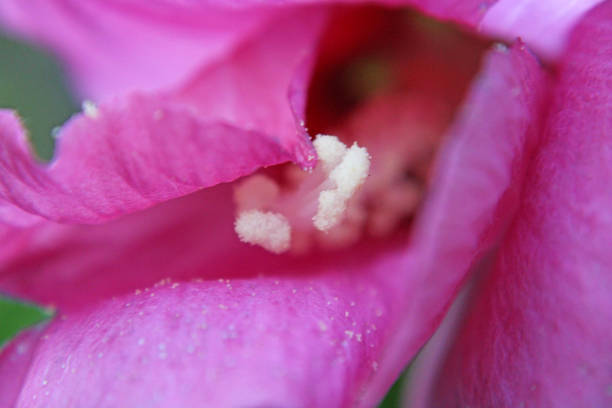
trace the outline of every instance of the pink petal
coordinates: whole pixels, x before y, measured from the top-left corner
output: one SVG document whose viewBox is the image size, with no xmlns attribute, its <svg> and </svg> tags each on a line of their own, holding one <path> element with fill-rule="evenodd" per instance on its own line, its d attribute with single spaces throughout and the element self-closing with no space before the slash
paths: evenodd
<svg viewBox="0 0 612 408">
<path fill-rule="evenodd" d="M 180 397 L 195 401 L 228 397 L 227 388 L 211 386 L 201 395 L 193 382 L 220 370 L 215 383 L 238 389 L 261 388 L 238 398 L 277 402 L 282 406 L 309 405 L 327 406 L 362 398 L 363 389 L 368 387 L 367 407 L 381 398 L 405 362 L 396 362 L 395 370 L 385 370 L 374 390 L 369 386 L 387 342 L 403 319 L 406 302 L 418 288 L 405 287 L 408 265 L 405 239 L 363 244 L 349 250 L 307 257 L 276 256 L 238 242 L 232 227 L 233 215 L 229 185 L 220 185 L 102 225 L 61 225 L 46 223 L 21 230 L 24 236 L 12 235 L 28 244 L 2 264 L 0 272 L 0 289 L 48 304 L 53 303 L 68 320 L 58 317 L 52 325 L 49 340 L 37 352 L 23 396 L 27 402 L 35 393 L 39 402 L 47 389 L 29 390 L 43 385 L 46 369 L 60 377 L 62 360 L 80 361 L 77 375 L 63 376 L 64 382 L 54 385 L 54 399 L 79 402 L 79 398 L 103 398 L 90 394 L 108 389 L 106 384 L 116 379 L 118 363 L 132 376 L 145 376 L 139 384 L 128 382 L 112 392 L 126 397 L 125 404 L 144 396 L 135 389 L 146 385 L 155 388 L 164 383 L 159 394 L 171 405 Z M 150 370 L 139 358 L 157 352 L 159 342 L 171 350 L 184 352 L 176 360 L 158 361 Z M 187 340 L 199 343 L 207 355 L 220 356 L 195 364 L 187 353 Z M 89 364 L 88 356 L 102 352 L 111 365 L 92 367 L 98 374 L 83 373 L 82 364 Z M 108 332 L 131 332 L 128 343 L 109 341 L 109 347 L 100 349 Z M 223 338 L 231 324 L 248 340 L 227 344 Z M 142 336 L 154 346 L 139 355 L 137 344 Z M 208 331 L 192 341 L 193 332 L 202 322 L 206 320 Z M 84 333 L 89 343 L 81 351 L 77 343 Z M 235 357 L 236 367 L 231 370 L 222 364 Z M 193 296 L 174 290 L 188 287 Z M 205 304 L 211 313 L 204 316 L 201 309 Z M 86 377 L 96 385 L 83 386 Z M 195 389 L 187 393 L 180 383 Z M 63 334 L 54 338 L 55 326 Z M 46 353 L 46 346 L 60 347 Z M 186 315 L 175 321 L 175 313 Z M 136 360 L 125 360 L 126 352 Z M 154 309 L 168 311 L 156 315 Z M 147 372 L 158 374 L 146 378 Z M 328 381 L 320 383 L 323 374 Z M 277 377 L 285 371 L 285 379 Z"/>
<path fill-rule="evenodd" d="M 368 243 L 335 255 L 305 259 L 275 258 L 244 246 L 235 251 L 237 240 L 231 234 L 231 211 L 227 187 L 220 186 L 111 223 L 93 227 L 60 226 L 50 223 L 33 226 L 38 242 L 20 257 L 6 256 L 14 261 L 0 273 L 2 287 L 39 299 L 56 300 L 68 316 L 56 320 L 49 329 L 50 341 L 40 344 L 21 395 L 23 407 L 44 403 L 44 398 L 57 398 L 59 406 L 69 401 L 79 406 L 79 398 L 113 406 L 113 401 L 101 398 L 124 396 L 128 404 L 159 397 L 162 404 L 192 403 L 230 397 L 229 405 L 243 403 L 241 393 L 228 393 L 228 389 L 254 390 L 245 397 L 265 405 L 374 405 L 406 363 L 430 335 L 479 247 L 487 245 L 477 239 L 490 228 L 493 215 L 505 218 L 502 209 L 512 208 L 512 183 L 520 177 L 521 159 L 526 148 L 530 114 L 538 104 L 540 75 L 534 61 L 523 49 L 495 53 L 453 131 L 441 160 L 436 190 L 415 234 L 413 247 L 389 241 L 379 247 Z M 133 293 L 133 289 L 165 275 L 182 280 L 177 288 L 165 281 L 150 292 Z M 201 306 L 215 309 L 206 331 L 201 332 Z M 207 348 L 203 364 L 195 364 L 190 346 Z M 468 193 L 470 201 L 466 209 L 457 208 L 456 202 Z M 69 357 L 77 375 L 64 374 Z M 221 373 L 212 386 L 206 383 L 214 371 Z M 332 316 L 336 324 L 320 326 L 321 320 Z M 497 113 L 483 110 L 494 106 L 507 107 Z M 54 388 L 47 397 L 43 388 L 52 383 Z M 204 281 L 184 281 L 195 276 L 204 277 Z M 117 372 L 127 377 L 116 382 Z M 218 283 L 210 278 L 232 279 Z M 161 389 L 159 395 L 144 390 Z M 449 258 L 435 258 L 439 252 Z M 205 216 L 192 216 L 200 210 Z"/>
<path fill-rule="evenodd" d="M 54 302 L 68 314 L 67 320 L 56 320 L 50 331 L 61 337 L 40 347 L 22 398 L 39 397 L 46 370 L 66 383 L 56 388 L 58 400 L 99 397 L 92 394 L 111 387 L 110 396 L 121 394 L 134 400 L 151 396 L 139 394 L 142 383 L 151 389 L 171 381 L 159 396 L 173 402 L 175 398 L 204 399 L 190 380 L 217 368 L 224 373 L 218 395 L 213 387 L 204 389 L 210 399 L 228 395 L 224 387 L 258 388 L 260 401 L 288 405 L 353 403 L 370 406 L 378 401 L 392 381 L 433 330 L 480 244 L 477 239 L 489 225 L 502 195 L 513 196 L 507 191 L 516 176 L 510 166 L 519 163 L 525 148 L 525 134 L 542 79 L 532 58 L 524 50 L 498 51 L 491 56 L 479 85 L 474 89 L 441 159 L 438 186 L 410 247 L 403 242 L 366 243 L 341 253 L 305 258 L 298 262 L 292 257 L 276 257 L 239 244 L 231 230 L 232 216 L 227 186 L 219 186 L 107 224 L 92 226 L 38 225 L 22 231 L 37 239 L 0 271 L 2 288 L 44 302 Z M 224 321 L 211 320 L 209 337 L 195 337 L 209 349 L 220 350 L 201 365 L 187 364 L 189 337 L 197 326 L 194 319 L 203 303 L 219 307 L 217 303 L 233 308 Z M 172 292 L 172 282 L 159 285 L 152 300 L 149 291 L 137 295 L 133 291 L 166 276 L 181 280 L 178 287 L 195 287 L 195 305 L 180 302 Z M 153 346 L 140 354 L 122 351 L 127 345 L 120 339 L 106 342 L 119 345 L 109 350 L 103 340 L 113 325 L 116 339 L 132 330 L 130 352 L 144 336 L 153 336 Z M 109 361 L 107 366 L 87 372 L 86 376 L 61 376 L 61 362 L 72 349 L 80 370 L 87 369 L 88 361 Z M 251 340 L 232 346 L 217 343 L 230 324 Z M 160 302 L 169 313 L 155 319 L 147 302 L 130 310 L 139 299 Z M 483 200 L 473 201 L 460 214 L 454 204 L 469 191 L 471 200 L 480 189 Z M 62 391 L 74 389 L 88 375 L 98 386 L 84 389 L 83 395 Z M 132 374 L 127 384 L 114 381 L 118 366 Z M 482 116 L 482 110 L 492 106 L 491 99 L 508 109 Z M 320 330 L 319 320 L 332 316 L 339 325 Z M 277 305 L 291 304 L 295 288 L 301 313 Z M 161 341 L 169 351 L 171 346 L 176 360 L 167 351 L 163 360 L 156 359 Z M 256 315 L 265 322 L 262 332 L 247 317 Z M 222 358 L 236 357 L 236 368 L 230 371 Z M 172 323 L 176 313 L 184 312 L 188 322 Z M 346 362 L 336 367 L 338 347 L 343 351 Z M 282 298 L 270 297 L 278 280 Z M 267 370 L 270 366 L 289 371 L 285 379 L 276 376 L 283 370 Z M 280 327 L 282 337 L 272 337 L 270 327 Z M 437 258 L 431 247 L 434 243 L 446 258 Z M 230 288 L 211 279 L 231 279 Z M 498 143 L 500 131 L 506 135 L 507 144 Z M 330 344 L 326 332 L 333 334 L 338 343 Z M 90 333 L 80 344 L 78 339 L 82 332 Z M 344 346 L 339 337 L 354 341 Z M 204 281 L 184 282 L 197 276 Z M 222 298 L 215 286 L 228 293 Z M 139 309 L 147 319 L 140 322 Z M 258 293 L 266 296 L 259 304 Z M 329 381 L 319 382 L 324 373 Z M 489 119 L 484 128 L 481 117 Z"/>
<path fill-rule="evenodd" d="M 303 83 L 308 80 L 305 57 L 315 46 L 322 21 L 319 12 L 303 14 L 299 23 L 286 17 L 226 59 L 204 70 L 190 83 L 179 90 L 162 94 L 136 94 L 102 104 L 96 117 L 79 116 L 71 120 L 60 132 L 56 158 L 47 168 L 33 162 L 23 131 L 17 119 L 8 112 L 0 112 L 0 142 L 4 145 L 0 156 L 0 200 L 0 216 L 5 223 L 23 224 L 45 218 L 66 222 L 99 222 L 222 182 L 230 181 L 262 167 L 293 159 L 305 167 L 314 165 L 314 151 L 303 128 L 297 123 L 303 114 L 299 109 L 305 96 Z M 28 217 L 23 211 L 35 214 Z"/>
<path fill-rule="evenodd" d="M 214 280 L 222 277 L 255 276 L 256 272 L 243 267 L 247 259 L 260 265 L 272 265 L 279 262 L 276 257 L 239 242 L 233 229 L 234 213 L 231 186 L 222 185 L 167 202 L 153 208 L 98 225 L 73 225 L 48 222 L 21 229 L 12 229 L 6 234 L 8 242 L 15 243 L 13 247 L 1 248 L 0 287 L 3 291 L 45 304 L 52 304 L 63 310 L 71 309 L 147 286 L 169 277 L 176 280 L 197 277 Z"/>
<path fill-rule="evenodd" d="M 547 59 L 558 59 L 563 53 L 569 32 L 582 16 L 586 12 L 594 6 L 598 4 L 603 0 L 501 0 L 490 8 L 480 24 L 480 30 L 488 35 L 500 37 L 513 40 L 519 36 L 531 48 Z"/>
<path fill-rule="evenodd" d="M 293 13 L 296 9 L 308 13 L 300 4 L 307 3 L 332 3 L 328 1 L 313 1 L 273 2 L 263 5 L 261 1 L 249 2 L 197 2 L 189 3 L 172 1 L 160 2 L 135 1 L 127 2 L 104 1 L 36 0 L 25 3 L 18 0 L 4 0 L 0 5 L 0 19 L 8 29 L 31 40 L 54 50 L 66 62 L 71 78 L 83 97 L 99 101 L 134 91 L 151 91 L 178 86 L 199 70 L 228 55 L 245 41 L 283 14 Z M 434 2 L 423 0 L 393 0 L 380 3 L 413 6 L 437 17 L 475 25 L 483 16 L 494 0 L 447 0 Z"/>
<path fill-rule="evenodd" d="M 34 328 L 20 334 L 4 347 L 0 347 L 0 406 L 5 407 L 14 407 L 16 402 L 34 354 L 37 342 L 43 334 L 42 328 Z"/>
<path fill-rule="evenodd" d="M 404 321 L 389 346 L 381 367 L 397 369 L 397 361 L 408 361 L 433 332 L 468 271 L 490 247 L 496 243 L 514 213 L 527 160 L 536 140 L 533 112 L 537 112 L 541 105 L 543 94 L 544 76 L 533 56 L 519 44 L 511 49 L 499 48 L 487 57 L 484 68 L 467 98 L 464 108 L 447 136 L 447 143 L 440 152 L 431 191 L 415 228 L 410 250 L 414 256 L 408 286 L 419 288 L 411 298 L 409 309 L 404 312 Z"/>
<path fill-rule="evenodd" d="M 360 406 L 364 388 L 377 372 L 379 359 L 385 350 L 384 343 L 398 322 L 398 311 L 405 302 L 404 291 L 396 289 L 404 278 L 405 255 L 401 251 L 390 250 L 382 252 L 365 251 L 358 257 L 344 257 L 344 262 L 296 262 L 276 269 L 272 274 L 245 259 L 243 267 L 266 273 L 264 277 L 243 279 L 197 280 L 177 283 L 165 281 L 150 288 L 127 294 L 62 315 L 54 321 L 46 332 L 46 340 L 40 342 L 22 389 L 17 406 L 80 406 L 93 402 L 98 406 Z M 381 388 L 374 392 L 379 399 L 387 388 Z M 383 381 L 387 387 L 395 377 Z"/>
<path fill-rule="evenodd" d="M 291 158 L 273 139 L 257 132 L 249 132 L 229 125 L 203 122 L 183 108 L 163 102 L 157 98 L 134 96 L 124 103 L 101 107 L 100 119 L 80 117 L 72 121 L 64 128 L 56 159 L 47 167 L 34 163 L 17 118 L 8 112 L 0 113 L 0 135 L 4 144 L 0 159 L 0 197 L 5 200 L 4 206 L 18 206 L 16 213 L 5 207 L 2 214 L 6 223 L 23 222 L 23 210 L 49 219 L 74 222 L 100 222 L 127 212 L 139 210 L 165 200 L 192 192 L 200 188 L 231 180 L 253 171 L 263 165 L 274 164 Z M 154 118 L 155 111 L 162 112 L 159 121 Z M 39 218 L 31 214 L 31 220 Z"/>
<path fill-rule="evenodd" d="M 84 97 L 96 100 L 100 100 L 135 90 L 150 91 L 177 85 L 194 72 L 231 53 L 238 45 L 257 32 L 275 16 L 275 12 L 261 8 L 257 10 L 239 11 L 220 4 L 189 8 L 181 5 L 143 2 L 90 1 L 38 0 L 26 2 L 6 0 L 0 4 L 0 17 L 10 29 L 56 51 L 67 64 L 72 78 Z"/>
<path fill-rule="evenodd" d="M 589 12 L 570 37 L 541 145 L 529 170 L 521 207 L 491 271 L 483 280 L 449 349 L 436 351 L 424 365 L 442 364 L 437 376 L 428 386 L 429 400 L 421 406 L 474 406 L 603 407 L 612 405 L 612 359 L 609 353 L 612 345 L 611 256 L 612 156 L 610 133 L 612 121 L 609 108 L 612 104 L 612 2 L 607 2 Z"/>
</svg>

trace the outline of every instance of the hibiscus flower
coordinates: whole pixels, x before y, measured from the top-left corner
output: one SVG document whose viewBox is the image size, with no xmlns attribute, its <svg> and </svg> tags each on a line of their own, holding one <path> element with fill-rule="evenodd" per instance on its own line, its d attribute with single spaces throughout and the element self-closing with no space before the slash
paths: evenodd
<svg viewBox="0 0 612 408">
<path fill-rule="evenodd" d="M 554 38 L 542 42 L 534 29 L 512 47 L 495 45 L 480 60 L 487 43 L 473 38 L 447 43 L 436 51 L 412 32 L 401 9 L 313 4 L 119 2 L 4 1 L 0 13 L 8 26 L 52 48 L 64 59 L 86 102 L 83 111 L 59 130 L 56 154 L 48 166 L 33 161 L 22 124 L 14 112 L 0 112 L 0 235 L 0 287 L 3 292 L 56 308 L 56 317 L 46 325 L 22 333 L 0 353 L 0 404 L 14 406 L 374 406 L 438 325 L 463 281 L 474 271 L 485 271 L 470 313 L 446 346 L 424 355 L 424 403 L 443 405 L 604 405 L 609 395 L 609 271 L 611 262 L 607 252 L 610 200 L 609 91 L 612 2 L 593 9 L 575 30 L 566 49 L 565 32 L 587 7 L 568 7 L 563 19 L 546 20 Z M 513 36 L 532 26 L 530 2 L 514 9 L 516 19 L 506 25 L 508 3 L 454 2 L 414 3 L 430 15 Z M 528 49 L 529 44 L 553 62 L 561 54 L 560 72 L 550 75 Z M 311 142 L 307 127 L 314 133 L 334 133 Z M 436 375 L 438 365 L 451 373 Z"/>
</svg>

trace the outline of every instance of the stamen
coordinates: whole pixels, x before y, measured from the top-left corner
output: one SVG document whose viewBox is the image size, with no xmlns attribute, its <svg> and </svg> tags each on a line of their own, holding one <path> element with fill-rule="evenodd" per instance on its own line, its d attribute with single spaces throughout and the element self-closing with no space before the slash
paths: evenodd
<svg viewBox="0 0 612 408">
<path fill-rule="evenodd" d="M 337 137 L 328 135 L 318 135 L 313 144 L 317 152 L 319 161 L 323 167 L 323 170 L 327 173 L 331 172 L 334 168 L 340 164 L 347 151 L 346 145 L 340 141 Z"/>
<path fill-rule="evenodd" d="M 248 178 L 235 188 L 234 199 L 237 205 L 238 215 L 235 225 L 236 232 L 241 241 L 261 246 L 271 252 L 280 253 L 290 249 L 292 226 L 298 230 L 293 233 L 296 237 L 296 251 L 303 251 L 309 246 L 308 237 L 313 234 L 303 232 L 312 228 L 311 223 L 318 230 L 326 232 L 341 223 L 346 216 L 348 202 L 368 176 L 370 160 L 367 150 L 355 144 L 349 149 L 335 136 L 319 135 L 313 143 L 318 155 L 320 163 L 312 174 L 308 174 L 303 178 L 289 172 L 289 179 L 297 185 L 294 191 L 282 193 L 278 184 L 270 178 L 262 175 L 256 175 Z"/>
<path fill-rule="evenodd" d="M 317 213 L 313 219 L 315 227 L 322 231 L 327 231 L 341 222 L 346 209 L 348 200 L 364 182 L 368 174 L 370 166 L 370 158 L 366 149 L 360 147 L 355 143 L 344 155 L 339 163 L 331 172 L 329 179 L 335 183 L 337 188 L 323 191 L 319 196 L 319 204 Z"/>
<path fill-rule="evenodd" d="M 235 230 L 240 240 L 246 243 L 261 246 L 271 252 L 279 254 L 288 250 L 291 242 L 291 226 L 284 216 L 280 214 L 271 212 L 264 212 L 256 210 L 251 210 L 240 213 L 235 223 Z"/>
<path fill-rule="evenodd" d="M 380 238 L 394 233 L 403 226 L 407 226 L 418 209 L 427 186 L 427 172 L 441 133 L 438 122 L 424 119 L 423 109 L 415 97 L 398 94 L 376 98 L 356 111 L 353 116 L 338 128 L 344 138 L 356 142 L 349 148 L 335 136 L 318 135 L 313 143 L 318 156 L 318 164 L 312 172 L 301 171 L 297 166 L 289 165 L 269 173 L 273 177 L 260 174 L 249 177 L 236 186 L 234 194 L 237 210 L 236 232 L 242 241 L 257 245 L 275 253 L 290 251 L 294 254 L 303 254 L 314 248 L 337 249 L 352 245 L 365 236 Z"/>
</svg>

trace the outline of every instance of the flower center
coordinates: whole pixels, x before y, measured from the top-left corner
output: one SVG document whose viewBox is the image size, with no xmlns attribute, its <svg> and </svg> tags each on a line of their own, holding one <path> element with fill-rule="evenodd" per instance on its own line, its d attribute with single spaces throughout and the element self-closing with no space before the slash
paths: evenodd
<svg viewBox="0 0 612 408">
<path fill-rule="evenodd" d="M 410 226 L 427 189 L 429 169 L 441 138 L 479 65 L 480 56 L 487 45 L 452 28 L 436 24 L 413 13 L 377 7 L 338 8 L 322 38 L 308 93 L 305 119 L 312 134 L 319 134 L 313 142 L 319 157 L 318 166 L 308 174 L 293 164 L 265 170 L 242 181 L 235 188 L 236 217 L 235 230 L 242 242 L 260 246 L 274 253 L 303 253 L 313 249 L 333 249 L 346 247 L 361 239 L 375 239 L 389 236 Z"/>
<path fill-rule="evenodd" d="M 365 181 L 370 169 L 370 158 L 367 150 L 355 143 L 349 148 L 336 137 L 327 135 L 318 135 L 313 143 L 319 157 L 319 163 L 313 172 L 302 175 L 289 168 L 286 177 L 293 178 L 294 187 L 284 192 L 272 178 L 262 175 L 255 175 L 248 178 L 236 187 L 234 196 L 238 211 L 235 227 L 235 231 L 243 242 L 261 246 L 274 253 L 283 253 L 291 248 L 298 250 L 319 232 L 327 233 L 339 226 L 347 218 L 349 202 Z M 298 245 L 294 244 L 297 237 Z"/>
<path fill-rule="evenodd" d="M 241 241 L 262 247 L 274 253 L 303 253 L 313 248 L 336 249 L 351 245 L 363 237 L 381 238 L 392 234 L 413 216 L 422 198 L 427 177 L 427 171 L 440 134 L 427 120 L 425 113 L 420 110 L 423 101 L 401 95 L 385 95 L 373 100 L 357 111 L 336 132 L 346 141 L 353 142 L 350 148 L 336 136 L 318 135 L 313 143 L 319 158 L 316 168 L 310 173 L 302 171 L 295 165 L 281 167 L 280 174 L 272 175 L 256 174 L 245 179 L 235 187 L 234 195 L 237 211 L 235 230 Z"/>
</svg>

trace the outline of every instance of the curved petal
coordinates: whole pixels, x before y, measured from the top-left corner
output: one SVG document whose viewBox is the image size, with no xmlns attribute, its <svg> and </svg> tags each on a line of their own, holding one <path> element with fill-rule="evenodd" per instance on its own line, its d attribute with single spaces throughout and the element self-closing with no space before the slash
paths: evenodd
<svg viewBox="0 0 612 408">
<path fill-rule="evenodd" d="M 230 185 L 220 185 L 185 197 L 167 202 L 153 208 L 98 225 L 73 225 L 48 222 L 21 229 L 13 229 L 7 234 L 8 242 L 14 242 L 15 247 L 2 248 L 2 265 L 0 269 L 0 287 L 6 293 L 34 300 L 39 303 L 54 305 L 62 310 L 72 309 L 110 297 L 133 291 L 170 277 L 175 280 L 197 277 L 209 279 L 243 276 L 256 276 L 255 272 L 241 267 L 248 259 L 258 264 L 270 265 L 278 261 L 276 257 L 245 245 L 238 240 L 233 230 L 234 210 Z"/>
<path fill-rule="evenodd" d="M 236 46 L 268 24 L 276 13 L 262 7 L 257 10 L 239 11 L 225 5 L 202 5 L 197 8 L 188 8 L 177 3 L 100 1 L 40 0 L 25 2 L 7 0 L 0 3 L 0 18 L 9 29 L 26 36 L 31 40 L 55 50 L 68 66 L 71 76 L 84 97 L 99 101 L 135 90 L 150 91 L 177 85 L 192 73 L 229 54 Z"/>
<path fill-rule="evenodd" d="M 611 385 L 612 305 L 610 296 L 612 261 L 610 253 L 612 221 L 609 213 L 612 206 L 612 116 L 608 108 L 612 105 L 612 2 L 608 1 L 590 12 L 572 34 L 541 145 L 529 171 L 522 205 L 489 275 L 484 278 L 450 348 L 434 354 L 442 367 L 432 383 L 428 384 L 429 400 L 424 406 L 477 406 L 606 407 L 612 403 Z M 427 366 L 436 362 L 424 361 Z"/>
<path fill-rule="evenodd" d="M 276 280 L 289 297 L 304 290 L 328 294 L 320 299 L 298 297 L 304 313 L 317 319 L 295 320 L 295 312 L 276 319 L 313 346 L 298 355 L 304 374 L 291 372 L 282 384 L 289 391 L 308 385 L 323 372 L 333 371 L 334 381 L 318 385 L 314 398 L 330 398 L 305 402 L 342 405 L 349 395 L 358 395 L 353 405 L 373 406 L 414 353 L 431 333 L 481 244 L 478 239 L 490 226 L 491 218 L 512 206 L 499 204 L 510 201 L 512 184 L 519 175 L 532 111 L 536 109 L 542 77 L 532 57 L 519 47 L 510 51 L 496 51 L 489 58 L 483 75 L 471 94 L 463 114 L 450 135 L 446 153 L 442 154 L 436 187 L 410 247 L 403 243 L 384 242 L 380 247 L 368 242 L 337 254 L 305 258 L 277 257 L 238 244 L 231 230 L 232 216 L 227 187 L 219 186 L 164 205 L 111 223 L 93 227 L 44 225 L 31 228 L 49 228 L 33 233 L 39 242 L 3 271 L 2 287 L 40 301 L 54 302 L 69 314 L 65 322 L 79 322 L 73 327 L 59 319 L 54 324 L 63 341 L 48 342 L 40 349 L 24 395 L 40 397 L 41 375 L 52 366 L 62 381 L 82 381 L 77 378 L 64 380 L 54 362 L 59 354 L 80 345 L 70 341 L 78 330 L 91 330 L 93 340 L 104 335 L 95 328 L 96 315 L 120 318 L 117 305 L 134 304 L 136 297 L 150 299 L 150 293 L 142 291 L 142 285 L 171 276 L 187 287 L 194 285 L 203 291 L 202 301 L 218 296 L 210 288 L 214 279 L 232 279 L 229 300 L 235 299 L 237 309 L 260 315 L 248 302 L 246 287 L 261 288 L 266 293 Z M 341 325 L 328 330 L 356 342 L 357 350 L 349 342 L 341 348 L 352 354 L 344 361 L 351 367 L 340 369 L 323 364 L 337 347 L 325 344 L 325 337 L 308 335 L 310 328 L 326 314 L 329 301 L 333 307 L 336 297 L 340 303 L 333 310 L 334 321 L 344 316 Z M 78 360 L 101 354 L 108 357 L 109 368 L 127 364 L 121 351 L 90 349 L 104 344 L 101 337 L 93 344 L 84 344 Z M 273 351 L 253 360 L 242 360 L 239 364 L 251 368 L 280 366 Z M 174 330 L 175 344 L 161 331 L 154 344 L 185 350 L 184 334 Z M 449 210 L 468 190 L 471 201 L 460 218 Z M 279 298 L 272 298 L 257 306 L 272 317 L 278 311 Z M 159 397 L 180 398 L 181 383 L 191 386 L 178 372 L 177 388 Z M 262 402 L 294 405 L 295 399 L 274 400 L 263 387 Z M 130 315 L 113 322 L 121 327 L 132 324 L 139 308 L 134 308 Z M 110 380 L 105 368 L 94 375 L 105 387 Z M 244 387 L 264 386 L 257 378 L 245 377 Z M 370 352 L 363 345 L 367 334 L 376 340 Z M 235 384 L 239 371 L 228 371 L 227 384 Z M 254 331 L 255 342 L 277 341 Z M 385 324 L 368 327 L 373 312 Z M 150 321 L 152 325 L 166 325 L 168 314 Z M 496 115 L 485 109 L 502 104 L 507 108 Z M 251 346 L 249 341 L 227 355 L 240 354 Z M 224 329 L 225 321 L 214 322 L 214 334 Z M 291 347 L 293 337 L 287 333 L 282 347 Z M 268 372 L 261 381 L 280 381 Z M 83 235 L 68 228 L 91 228 Z M 308 398 L 290 391 L 285 398 Z M 141 380 L 154 385 L 158 379 L 153 376 Z M 185 393 L 185 398 L 200 398 L 200 393 Z M 478 190 L 486 200 L 472 201 Z M 203 282 L 184 282 L 193 277 L 205 278 Z M 136 370 L 143 367 L 140 360 L 131 361 Z M 167 352 L 159 368 L 167 369 Z M 169 295 L 168 306 L 178 302 L 173 295 Z M 57 398 L 68 398 L 60 386 Z M 173 285 L 164 280 L 164 294 Z M 188 370 L 206 370 L 208 363 Z M 216 367 L 223 362 L 212 359 L 209 365 Z M 146 398 L 134 391 L 130 398 Z M 182 359 L 171 366 L 182 367 Z M 176 311 L 190 308 L 182 304 Z M 113 312 L 103 312 L 111 304 Z M 116 295 L 118 300 L 103 300 Z M 141 288 L 138 296 L 133 288 Z M 204 216 L 194 216 L 200 210 Z"/>
<path fill-rule="evenodd" d="M 568 35 L 571 29 L 587 11 L 603 0 L 541 0 L 537 1 L 529 0 L 501 0 L 491 7 L 480 24 L 480 30 L 488 35 L 497 36 L 513 40 L 518 37 L 524 41 L 533 49 L 546 58 L 554 60 L 559 58 L 564 50 Z"/>
<path fill-rule="evenodd" d="M 16 406 L 16 402 L 34 355 L 37 343 L 43 334 L 42 328 L 38 327 L 27 331 L 20 334 L 7 345 L 4 347 L 0 347 L 0 406 L 7 407 L 12 407 Z"/>
<path fill-rule="evenodd" d="M 170 105 L 159 99 L 134 96 L 124 104 L 100 107 L 100 117 L 94 119 L 83 116 L 72 121 L 63 129 L 56 159 L 46 168 L 34 162 L 18 119 L 9 112 L 0 113 L 0 131 L 4 144 L 0 159 L 0 197 L 4 199 L 2 215 L 4 223 L 25 222 L 23 209 L 31 214 L 29 219 L 33 222 L 43 217 L 59 221 L 78 222 L 101 222 L 125 213 L 146 208 L 158 202 L 189 193 L 200 188 L 231 180 L 253 171 L 263 165 L 275 164 L 291 158 L 273 139 L 265 135 L 247 131 L 225 124 L 203 122 L 186 110 Z M 154 118 L 156 112 L 161 112 L 159 119 Z M 15 211 L 11 211 L 10 205 L 18 207 Z"/>
<path fill-rule="evenodd" d="M 287 16 L 250 41 L 225 60 L 207 68 L 189 83 L 173 92 L 154 94 L 134 94 L 129 97 L 115 99 L 74 118 L 60 131 L 56 159 L 46 168 L 34 162 L 18 119 L 9 112 L 0 112 L 0 142 L 3 146 L 0 156 L 0 196 L 5 202 L 0 204 L 0 215 L 5 223 L 36 222 L 41 217 L 64 222 L 99 222 L 222 182 L 229 181 L 263 167 L 292 159 L 306 168 L 314 165 L 315 153 L 304 129 L 298 122 L 303 113 L 292 109 L 305 95 L 295 83 L 307 82 L 308 72 L 303 67 L 306 56 L 313 52 L 322 24 L 322 15 L 315 11 L 302 14 L 299 23 Z M 24 211 L 34 214 L 28 218 Z"/>
<path fill-rule="evenodd" d="M 376 372 L 384 339 L 393 332 L 391 325 L 397 323 L 398 307 L 404 303 L 403 291 L 396 289 L 404 274 L 389 274 L 406 263 L 403 251 L 395 250 L 345 259 L 343 263 L 332 262 L 313 267 L 312 262 L 295 262 L 272 272 L 245 260 L 243 267 L 268 274 L 257 278 L 183 281 L 175 283 L 165 280 L 153 286 L 63 314 L 51 324 L 35 353 L 17 405 L 22 407 L 80 405 L 94 402 L 98 406 L 203 406 L 353 406 L 360 400 L 364 387 Z M 386 389 L 382 388 L 376 391 L 380 399 Z"/>
<path fill-rule="evenodd" d="M 331 5 L 332 1 L 278 1 L 263 3 L 259 1 L 229 2 L 225 1 L 199 2 L 155 1 L 112 1 L 36 0 L 25 3 L 18 0 L 4 0 L 0 5 L 0 18 L 9 29 L 56 51 L 66 63 L 78 88 L 85 97 L 99 101 L 134 90 L 149 91 L 172 87 L 184 81 L 194 72 L 225 56 L 243 41 L 282 14 L 291 13 L 301 5 L 310 4 Z M 440 1 L 418 0 L 382 0 L 380 4 L 413 6 L 435 17 L 457 21 L 473 26 L 481 19 L 494 0 L 448 0 Z M 366 1 L 344 1 L 352 4 Z M 300 16 L 293 16 L 299 22 Z"/>
<path fill-rule="evenodd" d="M 540 109 L 544 94 L 545 76 L 532 55 L 519 44 L 510 49 L 499 47 L 489 54 L 484 67 L 471 90 L 458 119 L 450 130 L 446 144 L 439 154 L 431 191 L 415 227 L 410 249 L 414 256 L 408 287 L 418 287 L 418 292 L 409 300 L 409 308 L 404 313 L 404 321 L 390 343 L 381 368 L 399 371 L 398 361 L 407 362 L 432 334 L 468 271 L 499 238 L 516 209 L 517 199 L 528 158 L 536 141 L 537 115 L 533 114 Z"/>
</svg>

